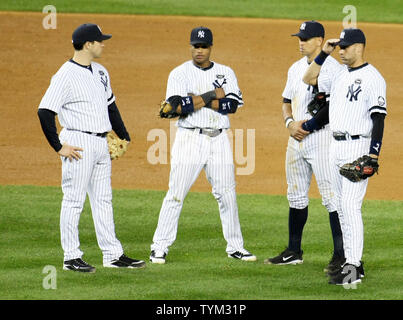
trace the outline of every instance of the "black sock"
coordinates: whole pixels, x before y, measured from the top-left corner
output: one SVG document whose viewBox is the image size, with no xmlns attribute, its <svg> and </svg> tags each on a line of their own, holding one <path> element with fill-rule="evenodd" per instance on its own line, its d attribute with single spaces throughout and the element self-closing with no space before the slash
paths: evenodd
<svg viewBox="0 0 403 320">
<path fill-rule="evenodd" d="M 290 208 L 289 209 L 289 240 L 288 249 L 295 252 L 299 253 L 301 250 L 301 244 L 303 229 L 308 217 L 308 207 L 301 209 Z"/>
<path fill-rule="evenodd" d="M 332 235 L 333 239 L 334 249 L 334 256 L 344 257 L 343 241 L 342 232 L 338 215 L 337 211 L 333 211 L 335 212 L 329 212 L 329 218 Z"/>
</svg>

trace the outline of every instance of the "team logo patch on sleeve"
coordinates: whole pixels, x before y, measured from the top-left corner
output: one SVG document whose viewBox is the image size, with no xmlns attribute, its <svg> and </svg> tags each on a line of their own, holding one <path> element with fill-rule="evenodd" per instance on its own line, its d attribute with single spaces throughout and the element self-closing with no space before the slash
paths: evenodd
<svg viewBox="0 0 403 320">
<path fill-rule="evenodd" d="M 381 106 L 385 105 L 385 98 L 381 96 L 378 97 L 378 102 L 379 106 Z"/>
</svg>

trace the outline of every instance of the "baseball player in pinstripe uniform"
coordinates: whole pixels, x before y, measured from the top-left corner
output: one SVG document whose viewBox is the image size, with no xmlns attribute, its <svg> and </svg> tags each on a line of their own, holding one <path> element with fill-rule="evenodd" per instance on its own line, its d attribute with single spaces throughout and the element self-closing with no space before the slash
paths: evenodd
<svg viewBox="0 0 403 320">
<path fill-rule="evenodd" d="M 293 35 L 299 37 L 299 46 L 302 57 L 289 68 L 286 86 L 283 93 L 283 116 L 290 135 L 286 155 L 286 162 L 287 196 L 289 203 L 289 240 L 287 248 L 277 256 L 265 260 L 265 264 L 285 265 L 303 263 L 301 244 L 303 229 L 308 217 L 308 206 L 309 200 L 308 195 L 313 172 L 315 176 L 322 199 L 322 203 L 328 211 L 334 246 L 333 255 L 328 266 L 325 270 L 330 269 L 335 265 L 340 265 L 340 261 L 344 258 L 341 230 L 330 181 L 329 150 L 331 136 L 328 126 L 304 138 L 309 132 L 303 130 L 301 126 L 303 122 L 311 117 L 306 107 L 318 92 L 330 93 L 330 77 L 340 69 L 339 63 L 333 58 L 327 60 L 317 82 L 313 85 L 307 85 L 302 80 L 302 76 L 321 49 L 325 33 L 324 28 L 318 21 L 306 21 L 301 24 L 299 32 Z"/>
<path fill-rule="evenodd" d="M 170 247 L 176 238 L 178 222 L 184 201 L 189 190 L 199 175 L 204 168 L 208 180 L 212 186 L 212 192 L 218 203 L 224 238 L 227 242 L 226 251 L 229 257 L 246 261 L 255 261 L 256 257 L 244 249 L 243 239 L 239 222 L 235 186 L 233 157 L 228 137 L 225 130 L 231 127 L 227 113 L 233 113 L 243 105 L 242 94 L 238 86 L 237 79 L 232 69 L 224 65 L 211 61 L 210 57 L 213 41 L 213 36 L 210 29 L 203 27 L 199 27 L 192 30 L 190 39 L 192 59 L 173 69 L 169 75 L 166 94 L 166 98 L 180 114 L 180 118 L 177 123 L 178 128 L 171 153 L 171 169 L 169 181 L 169 189 L 164 199 L 160 212 L 158 223 L 151 247 L 150 262 L 160 264 L 165 263 L 166 256 Z"/>
<path fill-rule="evenodd" d="M 339 269 L 330 274 L 329 283 L 338 285 L 359 283 L 364 275 L 364 271 L 362 262 L 363 244 L 363 226 L 361 209 L 368 183 L 368 178 L 375 172 L 370 168 L 378 168 L 378 158 L 382 142 L 384 126 L 384 119 L 387 113 L 386 108 L 386 84 L 384 79 L 375 67 L 365 61 L 364 56 L 366 41 L 364 33 L 359 29 L 344 29 L 340 35 L 340 39 L 330 39 L 324 45 L 322 50 L 305 74 L 303 79 L 307 83 L 315 83 L 329 57 L 337 45 L 341 46 L 339 53 L 344 66 L 340 71 L 334 74 L 331 80 L 330 103 L 327 109 L 327 113 L 319 113 L 305 124 L 306 129 L 310 131 L 328 122 L 333 136 L 330 151 L 330 157 L 332 172 L 332 186 L 335 193 L 339 215 L 343 232 L 344 249 L 346 261 Z M 356 160 L 358 158 L 366 158 L 366 168 L 363 179 L 354 182 L 343 176 L 341 167 Z M 371 174 L 365 175 L 366 170 Z M 353 168 L 357 170 L 361 168 Z"/>
<path fill-rule="evenodd" d="M 87 192 L 89 196 L 98 244 L 103 252 L 103 267 L 128 268 L 140 268 L 145 266 L 145 262 L 140 260 L 132 259 L 124 255 L 122 246 L 115 234 L 112 203 L 111 172 L 111 163 L 106 136 L 107 132 L 113 129 L 120 138 L 130 141 L 130 137 L 120 116 L 110 84 L 110 78 L 107 70 L 101 65 L 92 61 L 101 56 L 104 46 L 103 41 L 108 39 L 112 36 L 103 34 L 98 25 L 92 24 L 83 24 L 76 29 L 71 37 L 75 50 L 73 58 L 63 64 L 53 77 L 49 86 L 39 105 L 38 115 L 46 138 L 55 151 L 60 155 L 62 163 L 62 182 L 63 198 L 61 207 L 60 222 L 61 243 L 64 251 L 64 262 L 63 269 L 84 272 L 95 272 L 95 268 L 82 260 L 83 253 L 80 249 L 78 226 L 80 215 L 83 209 Z M 58 137 L 55 122 L 56 114 L 63 129 Z"/>
</svg>

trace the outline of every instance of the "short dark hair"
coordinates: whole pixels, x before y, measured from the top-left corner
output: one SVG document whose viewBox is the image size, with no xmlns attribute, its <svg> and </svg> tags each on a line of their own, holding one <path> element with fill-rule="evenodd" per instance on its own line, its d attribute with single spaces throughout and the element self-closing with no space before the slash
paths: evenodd
<svg viewBox="0 0 403 320">
<path fill-rule="evenodd" d="M 85 43 L 73 43 L 73 46 L 76 51 L 80 51 L 82 50 Z"/>
</svg>

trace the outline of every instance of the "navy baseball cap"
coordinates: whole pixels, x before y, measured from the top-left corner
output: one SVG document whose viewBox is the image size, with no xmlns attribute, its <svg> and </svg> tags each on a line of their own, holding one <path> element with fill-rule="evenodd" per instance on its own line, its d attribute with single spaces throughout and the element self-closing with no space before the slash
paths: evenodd
<svg viewBox="0 0 403 320">
<path fill-rule="evenodd" d="M 76 44 L 81 43 L 97 41 L 101 41 L 109 39 L 113 36 L 112 35 L 104 34 L 102 32 L 99 26 L 95 24 L 88 23 L 80 25 L 73 33 L 72 36 L 72 42 Z"/>
<path fill-rule="evenodd" d="M 312 20 L 313 21 L 306 21 L 301 24 L 300 28 L 298 33 L 294 34 L 292 34 L 292 36 L 296 36 L 302 39 L 309 39 L 315 37 L 325 37 L 325 32 L 324 28 L 322 24 L 316 21 Z"/>
<path fill-rule="evenodd" d="M 356 43 L 361 43 L 365 44 L 366 43 L 366 39 L 364 34 L 362 30 L 354 28 L 348 28 L 350 29 L 345 29 L 341 32 L 340 37 L 340 41 L 338 45 L 346 47 Z"/>
<path fill-rule="evenodd" d="M 200 44 L 206 44 L 210 46 L 213 44 L 213 35 L 211 30 L 205 27 L 200 27 L 194 28 L 191 32 L 190 39 L 190 43 L 191 45 Z"/>
</svg>

